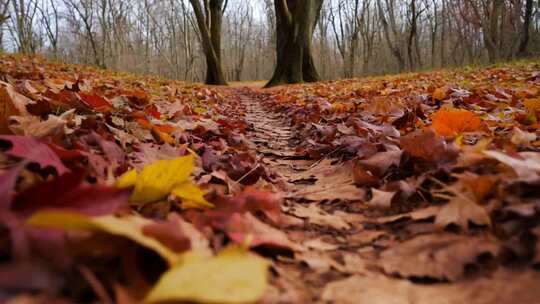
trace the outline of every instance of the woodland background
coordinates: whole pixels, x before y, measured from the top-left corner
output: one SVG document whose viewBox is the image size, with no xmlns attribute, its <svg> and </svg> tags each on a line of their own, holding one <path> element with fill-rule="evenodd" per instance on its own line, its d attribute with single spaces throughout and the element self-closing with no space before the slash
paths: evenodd
<svg viewBox="0 0 540 304">
<path fill-rule="evenodd" d="M 332 79 L 488 63 L 536 55 L 540 53 L 540 24 L 539 3 L 535 0 L 326 0 L 321 10 L 313 38 L 313 51 L 316 65 L 322 78 Z M 64 62 L 91 65 L 121 71 L 156 74 L 169 78 L 192 81 L 203 81 L 205 76 L 205 58 L 199 42 L 200 37 L 195 16 L 188 0 L 0 0 L 0 17 L 2 49 L 27 54 L 41 54 L 47 58 Z M 271 75 L 275 64 L 275 13 L 273 0 L 229 0 L 224 3 L 224 14 L 222 30 L 222 60 L 227 81 L 267 80 Z"/>
</svg>

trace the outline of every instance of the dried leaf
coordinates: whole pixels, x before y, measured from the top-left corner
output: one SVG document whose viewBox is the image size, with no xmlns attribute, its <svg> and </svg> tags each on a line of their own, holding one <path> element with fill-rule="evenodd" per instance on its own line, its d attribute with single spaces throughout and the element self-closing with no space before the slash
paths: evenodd
<svg viewBox="0 0 540 304">
<path fill-rule="evenodd" d="M 521 180 L 530 182 L 535 181 L 539 179 L 540 169 L 540 153 L 532 152 L 522 152 L 517 154 L 522 158 L 516 158 L 503 153 L 498 151 L 490 150 L 492 151 L 484 151 L 483 153 L 488 156 L 497 160 L 512 168 Z"/>
<path fill-rule="evenodd" d="M 380 208 L 390 208 L 392 200 L 396 192 L 392 192 L 384 191 L 373 188 L 372 189 L 372 199 L 368 202 L 366 204 L 371 207 Z"/>
<path fill-rule="evenodd" d="M 481 127 L 482 123 L 481 119 L 471 112 L 466 110 L 450 109 L 442 108 L 431 116 L 432 126 L 439 135 L 450 137 L 455 136 L 461 133 L 476 131 Z"/>
<path fill-rule="evenodd" d="M 133 241 L 142 246 L 153 250 L 166 260 L 171 265 L 176 264 L 180 259 L 179 255 L 155 239 L 145 235 L 142 229 L 145 226 L 153 224 L 153 222 L 144 218 L 135 216 L 115 217 L 117 216 L 109 215 L 94 217 L 90 217 L 75 213 L 58 211 L 41 211 L 32 215 L 26 222 L 27 225 L 48 228 L 56 228 L 70 230 L 87 230 L 106 233 L 112 235 L 124 237 Z"/>
<path fill-rule="evenodd" d="M 263 259 L 238 247 L 231 247 L 222 251 L 215 257 L 202 256 L 196 252 L 185 253 L 180 264 L 174 267 L 163 275 L 145 299 L 145 303 L 170 302 L 191 302 L 214 303 L 251 303 L 259 300 L 266 289 L 266 282 L 268 263 Z"/>
<path fill-rule="evenodd" d="M 46 145 L 33 138 L 20 136 L 2 135 L 0 139 L 1 140 L 9 142 L 12 146 L 5 152 L 9 155 L 29 160 L 29 161 L 38 163 L 43 168 L 50 166 L 56 169 L 59 175 L 61 175 L 69 171 L 55 153 Z"/>
<path fill-rule="evenodd" d="M 187 181 L 193 170 L 193 156 L 189 155 L 188 156 L 180 157 L 173 160 L 161 160 L 144 167 L 141 172 L 136 174 L 133 170 L 126 173 L 117 181 L 117 186 L 123 188 L 134 186 L 134 191 L 130 199 L 133 204 L 140 205 L 158 200 L 163 198 L 170 194 L 175 188 L 180 186 Z"/>
<path fill-rule="evenodd" d="M 477 262 L 477 258 L 481 255 L 489 254 L 493 257 L 497 256 L 500 247 L 491 238 L 480 236 L 474 237 L 457 235 L 446 233 L 442 234 L 422 235 L 404 242 L 397 246 L 382 252 L 378 264 L 387 274 L 397 274 L 403 277 L 410 278 L 434 278 L 434 279 L 455 281 L 463 277 L 465 273 L 465 267 L 469 265 Z"/>
<path fill-rule="evenodd" d="M 176 186 L 172 189 L 171 193 L 175 196 L 182 199 L 182 208 L 187 209 L 193 208 L 197 209 L 206 208 L 211 208 L 215 207 L 204 198 L 205 192 L 196 185 L 189 181 L 186 181 Z"/>
</svg>

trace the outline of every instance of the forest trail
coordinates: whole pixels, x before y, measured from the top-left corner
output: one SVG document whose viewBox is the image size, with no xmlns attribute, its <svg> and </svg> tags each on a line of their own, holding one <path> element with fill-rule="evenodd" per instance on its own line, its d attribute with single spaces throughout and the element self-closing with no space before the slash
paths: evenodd
<svg viewBox="0 0 540 304">
<path fill-rule="evenodd" d="M 0 280 L 0 302 L 15 297 L 35 297 L 34 303 L 52 302 L 155 303 L 167 302 L 222 303 L 307 303 L 442 304 L 540 303 L 540 102 L 540 75 L 538 62 L 481 69 L 455 70 L 282 86 L 266 90 L 252 87 L 211 87 L 152 77 L 124 75 L 89 68 L 44 62 L 34 58 L 0 55 L 4 76 L 0 86 L 4 106 L 0 126 L 6 132 L 0 138 L 1 196 L 6 207 L 0 211 L 0 271 L 7 280 Z"/>
<path fill-rule="evenodd" d="M 273 256 L 271 286 L 261 303 L 391 303 L 416 304 L 429 303 L 511 303 L 518 294 L 518 303 L 536 303 L 540 296 L 533 286 L 540 278 L 537 272 L 511 268 L 497 269 L 493 258 L 496 253 L 490 241 L 480 234 L 472 238 L 457 236 L 450 233 L 430 234 L 433 224 L 428 222 L 438 210 L 434 208 L 418 208 L 409 212 L 383 211 L 376 205 L 389 203 L 389 198 L 383 193 L 372 193 L 370 204 L 360 199 L 366 197 L 366 191 L 355 186 L 353 162 L 343 160 L 335 150 L 317 159 L 305 155 L 299 145 L 302 141 L 292 128 L 291 117 L 271 106 L 274 96 L 252 88 L 234 88 L 235 95 L 245 107 L 244 119 L 251 126 L 246 137 L 252 142 L 260 162 L 278 177 L 267 187 L 283 197 L 281 222 L 277 227 L 264 231 L 266 237 L 272 239 L 277 248 L 281 247 L 288 250 L 261 252 L 267 256 Z M 434 272 L 443 279 L 437 283 L 428 274 Z M 401 242 L 415 234 L 417 241 Z M 439 248 L 425 253 L 424 248 Z M 464 268 L 456 267 L 456 263 L 462 263 Z M 406 268 L 411 273 L 408 279 Z"/>
<path fill-rule="evenodd" d="M 341 275 L 332 268 L 332 260 L 326 256 L 327 251 L 344 247 L 336 240 L 345 240 L 346 236 L 341 229 L 350 228 L 347 222 L 341 217 L 335 217 L 327 213 L 319 206 L 315 204 L 310 204 L 306 198 L 335 191 L 337 189 L 322 187 L 314 190 L 314 184 L 320 179 L 332 179 L 337 177 L 330 172 L 326 172 L 317 165 L 328 162 L 324 160 L 320 161 L 312 160 L 296 152 L 294 134 L 290 126 L 290 119 L 283 115 L 274 111 L 264 104 L 266 100 L 272 98 L 259 93 L 251 88 L 246 87 L 237 90 L 238 98 L 246 107 L 246 113 L 244 119 L 252 127 L 247 136 L 254 144 L 261 163 L 278 175 L 278 180 L 274 183 L 284 198 L 282 208 L 284 214 L 282 218 L 283 231 L 276 234 L 284 233 L 288 239 L 292 240 L 295 249 L 300 252 L 289 258 L 279 257 L 275 262 L 274 267 L 278 274 L 274 278 L 272 293 L 267 294 L 266 301 L 270 303 L 280 302 L 305 303 L 321 299 L 321 289 L 328 279 L 328 271 L 332 272 L 331 277 L 335 278 Z M 304 263 L 316 268 L 315 272 L 307 272 Z M 326 278 L 321 277 L 324 273 Z"/>
</svg>

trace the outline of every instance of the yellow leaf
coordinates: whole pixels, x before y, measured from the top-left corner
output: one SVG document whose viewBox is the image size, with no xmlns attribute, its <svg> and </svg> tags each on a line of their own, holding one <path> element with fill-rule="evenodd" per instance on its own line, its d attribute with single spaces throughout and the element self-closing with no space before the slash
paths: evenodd
<svg viewBox="0 0 540 304">
<path fill-rule="evenodd" d="M 204 208 L 211 208 L 215 206 L 204 199 L 205 192 L 196 185 L 189 181 L 187 181 L 177 186 L 172 190 L 172 194 L 183 200 L 182 207 L 186 209 L 195 208 L 193 209 Z"/>
<path fill-rule="evenodd" d="M 117 180 L 116 185 L 117 188 L 128 188 L 134 186 L 136 182 L 138 175 L 137 171 L 133 169 L 125 173 Z"/>
<path fill-rule="evenodd" d="M 118 217 L 111 215 L 91 217 L 71 212 L 59 211 L 41 211 L 32 215 L 26 222 L 28 225 L 51 228 L 57 228 L 71 230 L 89 230 L 101 232 L 116 236 L 124 237 L 142 246 L 153 250 L 166 260 L 170 265 L 174 265 L 179 261 L 181 256 L 170 249 L 155 239 L 147 236 L 142 232 L 142 228 L 147 225 L 152 224 L 152 222 L 141 217 L 135 216 Z"/>
<path fill-rule="evenodd" d="M 204 108 L 199 106 L 197 108 L 196 106 L 193 110 L 193 112 L 195 112 L 197 114 L 201 115 L 207 112 L 208 111 Z"/>
<path fill-rule="evenodd" d="M 161 160 L 149 165 L 145 166 L 142 171 L 138 174 L 135 184 L 135 188 L 130 200 L 134 204 L 143 204 L 161 199 L 168 195 L 177 186 L 187 181 L 193 170 L 193 162 L 194 158 L 192 155 L 188 155 L 172 160 Z"/>
<path fill-rule="evenodd" d="M 221 252 L 218 256 L 209 258 L 196 252 L 191 252 L 184 255 L 182 264 L 176 266 L 164 274 L 145 299 L 145 303 L 168 302 L 229 303 L 250 303 L 258 301 L 263 295 L 267 286 L 267 277 L 268 263 L 262 258 L 239 247 L 231 247 Z"/>
</svg>

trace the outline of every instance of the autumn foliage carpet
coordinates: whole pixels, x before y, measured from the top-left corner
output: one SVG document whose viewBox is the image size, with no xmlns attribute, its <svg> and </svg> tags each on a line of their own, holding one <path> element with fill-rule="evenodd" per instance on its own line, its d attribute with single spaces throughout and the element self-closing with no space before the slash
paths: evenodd
<svg viewBox="0 0 540 304">
<path fill-rule="evenodd" d="M 528 61 L 487 68 L 473 68 L 277 87 L 267 90 L 248 88 L 214 88 L 163 79 L 47 62 L 38 58 L 0 55 L 0 303 L 144 303 L 174 302 L 220 303 L 373 303 L 377 304 L 540 303 L 540 121 L 540 62 Z"/>
</svg>

